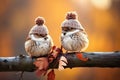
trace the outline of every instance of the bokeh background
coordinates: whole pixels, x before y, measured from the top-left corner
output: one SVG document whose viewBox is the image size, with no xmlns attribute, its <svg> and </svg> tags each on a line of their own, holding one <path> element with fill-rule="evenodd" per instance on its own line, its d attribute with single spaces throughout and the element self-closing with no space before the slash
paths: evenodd
<svg viewBox="0 0 120 80">
<path fill-rule="evenodd" d="M 30 29 L 35 23 L 34 24 L 34 19 L 38 16 L 42 16 L 46 19 L 46 23 L 44 24 L 48 27 L 50 34 L 52 37 L 55 45 L 60 47 L 60 39 L 59 41 L 61 30 L 60 26 L 62 21 L 66 18 L 65 17 L 66 12 L 70 11 L 74 11 L 78 12 L 79 20 L 83 26 L 86 30 L 88 34 L 90 42 L 89 46 L 86 52 L 92 52 L 101 51 L 99 52 L 106 51 L 119 51 L 120 49 L 120 0 L 0 0 L 0 57 L 7 56 L 16 56 L 22 54 L 26 54 L 25 50 L 24 49 L 24 43 L 27 35 Z M 73 69 L 66 69 L 62 71 L 55 70 L 56 76 L 56 80 L 120 80 L 120 69 L 118 68 L 75 68 Z M 19 74 L 15 72 L 0 72 L 0 80 L 18 80 L 19 76 Z M 27 80 L 39 80 L 39 78 L 35 76 L 35 75 L 34 71 L 33 73 L 25 72 L 24 75 L 24 79 Z"/>
</svg>

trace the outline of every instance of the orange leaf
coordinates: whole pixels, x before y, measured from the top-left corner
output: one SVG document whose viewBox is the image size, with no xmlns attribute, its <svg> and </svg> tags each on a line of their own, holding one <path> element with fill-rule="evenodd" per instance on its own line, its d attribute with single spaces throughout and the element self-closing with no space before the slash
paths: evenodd
<svg viewBox="0 0 120 80">
<path fill-rule="evenodd" d="M 49 63 L 48 64 L 48 59 L 45 57 L 40 57 L 42 58 L 37 58 L 36 61 L 35 60 L 33 64 L 37 67 L 36 74 L 37 76 L 41 76 L 41 75 L 46 73 Z"/>
<path fill-rule="evenodd" d="M 84 58 L 82 54 L 83 53 L 77 53 L 76 55 L 78 59 L 80 59 L 82 61 L 88 61 L 88 58 Z"/>
<path fill-rule="evenodd" d="M 48 64 L 48 59 L 45 57 L 40 57 L 42 58 L 37 58 L 36 61 L 35 60 L 33 64 L 40 70 L 47 70 L 49 63 Z"/>
<path fill-rule="evenodd" d="M 49 63 L 51 63 L 58 55 L 61 51 L 61 49 L 55 46 L 53 46 L 49 56 Z"/>
<path fill-rule="evenodd" d="M 43 74 L 47 72 L 44 70 L 36 70 L 36 74 L 37 76 L 41 76 Z"/>
<path fill-rule="evenodd" d="M 52 70 L 48 73 L 47 77 L 48 75 L 47 80 L 55 80 L 55 75 L 54 70 Z"/>
</svg>

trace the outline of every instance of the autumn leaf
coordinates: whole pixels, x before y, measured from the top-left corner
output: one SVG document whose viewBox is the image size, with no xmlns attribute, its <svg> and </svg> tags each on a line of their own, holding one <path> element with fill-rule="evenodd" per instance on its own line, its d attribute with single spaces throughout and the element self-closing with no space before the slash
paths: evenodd
<svg viewBox="0 0 120 80">
<path fill-rule="evenodd" d="M 55 80 L 55 74 L 53 68 L 47 75 L 47 80 Z"/>
<path fill-rule="evenodd" d="M 53 46 L 49 56 L 49 63 L 51 63 L 55 58 L 56 60 L 56 58 L 61 51 L 61 49 L 55 46 Z"/>
<path fill-rule="evenodd" d="M 88 58 L 84 58 L 82 54 L 83 53 L 76 53 L 77 58 L 82 61 L 88 61 Z"/>
<path fill-rule="evenodd" d="M 59 71 L 64 70 L 64 66 L 67 66 L 67 62 L 68 63 L 66 58 L 63 56 L 61 56 L 59 62 L 58 70 L 61 70 Z"/>
<path fill-rule="evenodd" d="M 37 76 L 41 76 L 43 73 L 44 77 L 47 71 L 45 70 L 39 70 L 37 69 L 35 73 L 36 73 Z"/>
<path fill-rule="evenodd" d="M 33 64 L 37 67 L 36 74 L 37 76 L 41 76 L 41 75 L 46 73 L 48 68 L 49 62 L 48 64 L 48 59 L 45 57 L 40 57 L 42 58 L 37 58 L 36 61 L 35 60 Z"/>
</svg>

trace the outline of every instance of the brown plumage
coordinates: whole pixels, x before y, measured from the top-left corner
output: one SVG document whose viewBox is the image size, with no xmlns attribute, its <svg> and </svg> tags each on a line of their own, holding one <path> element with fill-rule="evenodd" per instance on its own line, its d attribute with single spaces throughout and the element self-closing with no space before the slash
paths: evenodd
<svg viewBox="0 0 120 80">
<path fill-rule="evenodd" d="M 86 33 L 85 30 L 80 23 L 77 18 L 77 13 L 73 12 L 68 12 L 66 16 L 66 19 L 62 22 L 61 29 L 62 27 L 61 40 L 61 47 L 62 47 L 66 50 L 66 54 L 69 50 L 69 52 L 79 52 L 83 51 L 88 47 L 89 41 Z M 64 68 L 64 66 L 66 66 L 67 64 L 66 65 L 67 61 L 67 60 L 63 55 L 60 59 L 59 66 L 59 70 L 63 70 Z M 61 64 L 63 65 L 65 65 L 63 66 L 61 66 Z"/>
<path fill-rule="evenodd" d="M 49 54 L 53 44 L 52 45 L 52 40 L 50 36 L 47 28 L 44 24 L 44 22 L 45 22 L 43 17 L 38 17 L 35 19 L 36 25 L 32 27 L 28 35 L 28 37 L 25 43 L 25 49 L 28 54 L 32 57 L 37 57 L 44 56 Z"/>
</svg>

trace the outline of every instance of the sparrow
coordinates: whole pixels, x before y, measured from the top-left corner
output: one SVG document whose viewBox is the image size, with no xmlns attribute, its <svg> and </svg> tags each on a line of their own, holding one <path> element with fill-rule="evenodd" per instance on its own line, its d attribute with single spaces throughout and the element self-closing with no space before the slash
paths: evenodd
<svg viewBox="0 0 120 80">
<path fill-rule="evenodd" d="M 82 26 L 78 20 L 77 13 L 75 12 L 68 12 L 66 16 L 66 20 L 63 21 L 61 25 L 62 30 L 61 37 L 61 47 L 65 49 L 66 51 L 66 53 L 71 52 L 80 52 L 85 50 L 88 46 L 89 42 L 87 34 L 85 30 Z M 68 63 L 66 59 L 64 59 L 65 61 L 64 62 Z M 60 66 L 60 70 L 65 68 L 61 67 Z M 60 57 L 63 59 L 63 57 L 66 58 L 64 56 Z"/>
<path fill-rule="evenodd" d="M 25 42 L 25 49 L 29 56 L 30 55 L 32 57 L 34 57 L 47 56 L 49 53 L 52 47 L 53 43 L 52 38 L 50 36 L 47 28 L 44 24 L 45 21 L 43 17 L 38 17 L 35 19 L 36 25 L 32 27 L 29 33 L 26 41 Z"/>
<path fill-rule="evenodd" d="M 43 17 L 37 17 L 35 20 L 36 25 L 33 26 L 29 32 L 27 39 L 25 42 L 25 49 L 29 56 L 36 59 L 33 63 L 37 68 L 36 73 L 41 76 L 42 74 L 46 74 L 47 70 L 49 65 L 48 56 L 50 53 L 51 49 L 53 45 L 53 42 L 51 36 L 50 37 L 49 32 L 46 26 L 44 25 L 45 21 Z"/>
</svg>

